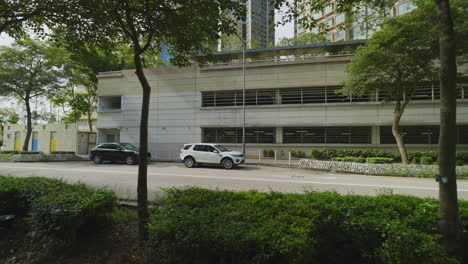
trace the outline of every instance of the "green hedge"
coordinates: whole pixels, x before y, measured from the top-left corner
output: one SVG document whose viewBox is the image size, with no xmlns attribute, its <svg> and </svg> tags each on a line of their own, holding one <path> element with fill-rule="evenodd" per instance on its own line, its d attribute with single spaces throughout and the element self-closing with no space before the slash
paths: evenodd
<svg viewBox="0 0 468 264">
<path fill-rule="evenodd" d="M 150 215 L 148 245 L 161 263 L 311 263 L 380 263 L 384 264 L 397 263 L 460 263 L 448 257 L 439 243 L 439 236 L 436 232 L 438 223 L 438 201 L 433 199 L 387 194 L 382 194 L 376 197 L 352 195 L 341 195 L 330 192 L 321 193 L 311 192 L 303 194 L 260 193 L 255 191 L 243 192 L 217 191 L 194 188 L 187 189 L 168 189 L 165 196 L 156 201 Z M 465 229 L 468 227 L 468 202 L 460 200 L 460 216 Z M 459 243 L 468 241 L 464 232 L 464 240 Z"/>
<path fill-rule="evenodd" d="M 366 159 L 361 157 L 335 157 L 330 160 L 334 161 L 349 162 L 365 163 L 366 161 Z"/>
<path fill-rule="evenodd" d="M 291 157 L 296 158 L 304 158 L 306 157 L 306 153 L 304 151 L 300 150 L 289 150 L 290 154 L 291 152 Z"/>
<path fill-rule="evenodd" d="M 117 199 L 114 193 L 110 191 L 89 189 L 91 188 L 83 186 L 80 190 L 74 191 L 67 191 L 59 193 L 54 193 L 40 197 L 33 201 L 31 213 L 31 225 L 35 236 L 40 237 L 46 236 L 69 241 L 75 240 L 78 233 L 82 231 L 87 232 L 103 226 L 108 220 L 107 218 L 110 212 L 115 208 Z"/>
<path fill-rule="evenodd" d="M 416 158 L 422 159 L 420 158 L 424 157 L 431 157 L 432 160 L 436 161 L 438 158 L 438 153 L 433 151 L 408 151 L 408 159 L 411 161 Z"/>
<path fill-rule="evenodd" d="M 401 157 L 399 152 L 393 152 L 381 150 L 363 149 L 332 148 L 326 148 L 322 150 L 314 149 L 311 150 L 311 157 L 318 159 L 331 159 L 337 157 L 364 157 L 362 158 L 372 157 L 391 158 L 396 161 L 400 161 Z M 438 161 L 438 153 L 434 151 L 408 151 L 408 159 L 415 164 L 419 164 L 420 157 L 431 157 L 433 161 Z M 456 155 L 457 160 L 461 160 L 466 163 L 468 163 L 468 151 L 459 151 Z"/>
<path fill-rule="evenodd" d="M 267 149 L 263 150 L 263 157 L 274 157 L 274 150 L 270 149 Z"/>
<path fill-rule="evenodd" d="M 53 154 L 73 154 L 74 156 L 75 152 L 73 151 L 54 151 L 50 153 Z"/>
<path fill-rule="evenodd" d="M 370 157 L 378 157 L 391 158 L 395 160 L 400 160 L 400 154 L 397 152 L 392 152 L 380 150 L 364 149 L 366 150 L 356 149 L 350 149 L 330 148 L 326 148 L 318 153 L 314 154 L 318 156 L 325 159 L 330 159 L 336 157 L 361 157 L 365 158 Z"/>
<path fill-rule="evenodd" d="M 8 150 L 0 150 L 0 154 L 18 154 L 18 151 Z"/>
<path fill-rule="evenodd" d="M 459 151 L 461 152 L 457 152 L 456 156 L 457 160 L 460 160 L 464 162 L 464 163 L 468 163 L 468 151 Z"/>
<path fill-rule="evenodd" d="M 433 159 L 432 157 L 424 156 L 422 157 L 420 157 L 420 164 L 423 165 L 431 165 L 433 163 Z"/>
<path fill-rule="evenodd" d="M 321 159 L 323 158 L 322 153 L 320 150 L 316 149 L 312 149 L 310 155 L 313 158 L 317 159 Z"/>
<path fill-rule="evenodd" d="M 394 160 L 391 158 L 387 158 L 373 157 L 370 157 L 366 158 L 366 163 L 377 164 L 388 164 L 393 162 Z"/>
<path fill-rule="evenodd" d="M 116 195 L 112 192 L 103 190 L 97 190 L 82 184 L 69 184 L 59 180 L 36 177 L 26 178 L 20 178 L 0 176 L 0 213 L 15 214 L 20 216 L 31 215 L 31 234 L 35 237 L 49 237 L 58 238 L 67 241 L 73 241 L 77 234 L 84 229 L 92 230 L 106 223 L 106 217 L 113 209 L 117 201 Z"/>
<path fill-rule="evenodd" d="M 7 150 L 2 150 L 1 149 L 0 154 L 40 154 L 44 152 L 38 151 L 23 151 Z"/>
</svg>

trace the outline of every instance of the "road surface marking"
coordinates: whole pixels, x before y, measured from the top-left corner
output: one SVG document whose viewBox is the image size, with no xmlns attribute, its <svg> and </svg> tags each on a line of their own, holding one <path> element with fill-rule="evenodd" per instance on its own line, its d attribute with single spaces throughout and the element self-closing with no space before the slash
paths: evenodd
<svg viewBox="0 0 468 264">
<path fill-rule="evenodd" d="M 302 180 L 292 180 L 270 179 L 255 178 L 235 177 L 208 175 L 182 174 L 158 173 L 154 173 L 148 172 L 148 175 L 167 176 L 175 177 L 198 178 L 212 179 L 235 180 L 255 181 L 260 182 L 272 182 L 295 183 L 312 184 L 327 185 L 346 186 L 367 187 L 384 188 L 401 189 L 424 190 L 430 190 L 437 191 L 440 189 L 437 187 L 421 187 L 403 186 L 383 184 L 369 184 L 349 183 L 327 182 L 310 181 Z M 46 170 L 67 171 L 88 172 L 111 173 L 129 174 L 137 172 L 106 170 L 77 169 L 54 168 L 36 167 L 14 167 L 21 169 Z M 468 192 L 468 189 L 458 189 L 457 192 Z M 0 164 L 0 168 L 12 168 L 7 166 L 1 166 Z"/>
</svg>

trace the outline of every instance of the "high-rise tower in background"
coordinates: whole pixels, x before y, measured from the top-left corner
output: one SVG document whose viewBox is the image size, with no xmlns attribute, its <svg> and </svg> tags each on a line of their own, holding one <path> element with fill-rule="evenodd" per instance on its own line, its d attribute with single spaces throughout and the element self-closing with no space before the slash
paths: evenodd
<svg viewBox="0 0 468 264">
<path fill-rule="evenodd" d="M 245 27 L 246 31 L 245 33 L 247 48 L 256 48 L 267 47 L 273 45 L 275 40 L 274 9 L 271 0 L 245 0 L 246 10 Z M 238 50 L 242 48 L 242 43 L 241 39 L 243 35 L 242 30 L 243 22 L 239 20 L 237 27 L 237 36 L 223 37 L 221 41 L 221 50 Z"/>
<path fill-rule="evenodd" d="M 375 31 L 379 29 L 380 25 L 373 23 L 364 21 L 365 14 L 369 15 L 375 11 L 370 8 L 364 7 L 361 15 L 356 15 L 355 20 L 348 28 L 343 28 L 345 22 L 348 18 L 346 13 L 338 13 L 335 9 L 334 3 L 332 3 L 319 12 L 313 13 L 308 9 L 306 5 L 299 17 L 310 16 L 317 20 L 319 24 L 325 23 L 330 30 L 326 38 L 330 41 L 339 41 L 359 39 L 367 39 Z M 386 11 L 386 15 L 393 17 L 405 14 L 416 8 L 412 3 L 406 0 L 394 2 L 396 3 Z M 302 26 L 295 22 L 295 32 L 297 32 L 297 36 L 300 36 L 310 32 L 317 33 L 317 27 L 311 30 L 303 28 Z"/>
</svg>

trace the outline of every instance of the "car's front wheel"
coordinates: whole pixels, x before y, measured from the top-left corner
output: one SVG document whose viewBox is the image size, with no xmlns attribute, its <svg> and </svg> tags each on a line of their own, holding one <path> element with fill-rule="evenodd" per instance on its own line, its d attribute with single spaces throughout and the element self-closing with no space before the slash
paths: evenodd
<svg viewBox="0 0 468 264">
<path fill-rule="evenodd" d="M 234 162 L 229 158 L 225 158 L 222 162 L 222 164 L 223 168 L 229 170 L 233 168 L 234 166 Z"/>
<path fill-rule="evenodd" d="M 101 164 L 102 162 L 102 157 L 99 155 L 95 155 L 97 156 L 94 156 L 93 160 L 95 164 Z"/>
<path fill-rule="evenodd" d="M 193 168 L 195 165 L 195 161 L 192 157 L 188 157 L 184 159 L 184 163 L 187 168 Z"/>
<path fill-rule="evenodd" d="M 125 159 L 125 163 L 128 165 L 132 165 L 136 162 L 135 161 L 134 157 L 130 156 L 127 156 Z"/>
</svg>

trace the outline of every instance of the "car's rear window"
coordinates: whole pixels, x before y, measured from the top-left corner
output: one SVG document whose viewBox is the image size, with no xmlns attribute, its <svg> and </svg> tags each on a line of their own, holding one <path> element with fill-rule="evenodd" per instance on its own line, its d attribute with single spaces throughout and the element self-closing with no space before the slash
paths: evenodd
<svg viewBox="0 0 468 264">
<path fill-rule="evenodd" d="M 185 147 L 182 149 L 187 150 L 193 145 L 185 145 L 187 146 L 183 146 Z"/>
</svg>

